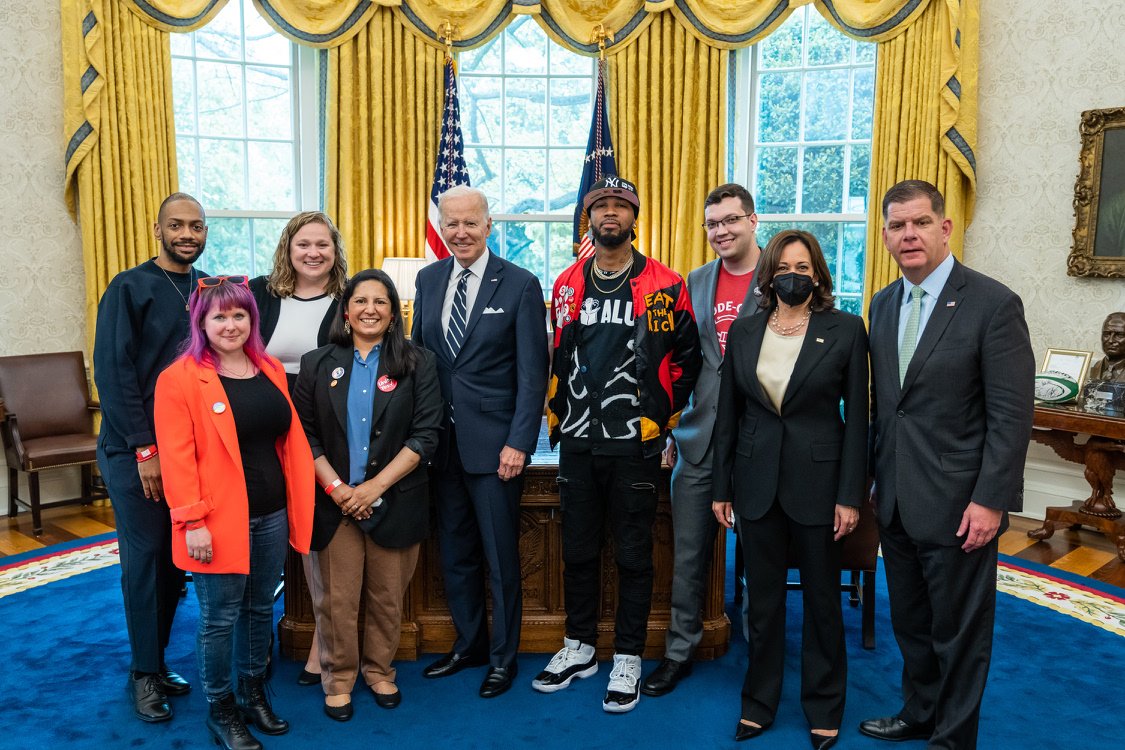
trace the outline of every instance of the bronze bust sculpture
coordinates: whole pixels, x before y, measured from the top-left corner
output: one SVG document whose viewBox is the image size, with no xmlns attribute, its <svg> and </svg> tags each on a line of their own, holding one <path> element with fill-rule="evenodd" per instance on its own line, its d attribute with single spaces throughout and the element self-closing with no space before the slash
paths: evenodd
<svg viewBox="0 0 1125 750">
<path fill-rule="evenodd" d="M 1093 365 L 1089 373 L 1089 380 L 1095 380 L 1125 382 L 1125 312 L 1113 312 L 1107 316 L 1103 324 L 1101 340 L 1105 357 Z"/>
</svg>

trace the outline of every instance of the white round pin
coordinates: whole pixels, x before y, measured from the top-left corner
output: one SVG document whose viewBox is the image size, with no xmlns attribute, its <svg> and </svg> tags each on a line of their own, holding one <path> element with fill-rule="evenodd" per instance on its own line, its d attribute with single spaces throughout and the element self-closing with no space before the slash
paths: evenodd
<svg viewBox="0 0 1125 750">
<path fill-rule="evenodd" d="M 332 371 L 331 376 L 332 378 L 337 379 L 341 378 L 345 373 L 344 367 L 337 367 Z"/>
<path fill-rule="evenodd" d="M 227 407 L 225 403 L 220 401 L 214 403 L 212 407 L 214 413 L 219 414 L 224 413 Z"/>
</svg>

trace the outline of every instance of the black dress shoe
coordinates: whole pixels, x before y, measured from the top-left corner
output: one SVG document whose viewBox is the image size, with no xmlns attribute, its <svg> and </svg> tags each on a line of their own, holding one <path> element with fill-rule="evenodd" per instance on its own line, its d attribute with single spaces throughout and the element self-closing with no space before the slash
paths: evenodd
<svg viewBox="0 0 1125 750">
<path fill-rule="evenodd" d="M 191 690 L 191 686 L 183 677 L 169 669 L 166 665 L 162 665 L 162 670 L 157 675 L 162 691 L 168 696 L 180 696 L 188 694 Z"/>
<path fill-rule="evenodd" d="M 399 688 L 396 692 L 389 694 L 384 694 L 373 691 L 375 697 L 375 701 L 378 706 L 385 709 L 393 709 L 399 706 L 402 700 L 402 693 Z"/>
<path fill-rule="evenodd" d="M 316 673 L 312 673 L 304 669 L 303 668 L 296 681 L 299 686 L 311 686 L 321 684 L 321 675 Z"/>
<path fill-rule="evenodd" d="M 878 739 L 892 741 L 900 741 L 920 739 L 929 739 L 933 733 L 933 727 L 929 725 L 919 725 L 908 723 L 896 715 L 888 717 L 863 721 L 859 726 L 859 731 L 863 734 Z"/>
<path fill-rule="evenodd" d="M 238 693 L 236 697 L 236 702 L 245 721 L 254 725 L 261 731 L 270 735 L 279 735 L 287 733 L 290 727 L 287 721 L 278 717 L 274 712 L 266 691 L 266 682 L 264 675 L 254 676 L 240 676 L 238 680 Z"/>
<path fill-rule="evenodd" d="M 337 721 L 344 722 L 349 721 L 353 716 L 353 704 L 350 702 L 341 706 L 335 707 L 324 704 L 324 711 L 327 716 Z"/>
<path fill-rule="evenodd" d="M 518 672 L 518 665 L 514 660 L 509 667 L 490 667 L 487 675 L 481 685 L 479 693 L 482 698 L 491 698 L 499 696 L 511 688 L 514 679 Z"/>
<path fill-rule="evenodd" d="M 676 686 L 680 680 L 691 674 L 692 664 L 691 660 L 682 662 L 667 658 L 664 658 L 658 666 L 642 683 L 641 692 L 647 696 L 658 697 L 671 692 Z"/>
<path fill-rule="evenodd" d="M 819 734 L 810 731 L 810 738 L 811 744 L 814 750 L 827 750 L 832 747 L 837 743 L 838 735 L 827 735 Z"/>
<path fill-rule="evenodd" d="M 765 731 L 765 727 L 757 726 L 753 726 L 739 721 L 734 739 L 737 741 L 745 741 L 756 737 L 760 735 Z"/>
<path fill-rule="evenodd" d="M 462 655 L 455 652 L 450 652 L 428 666 L 423 671 L 423 676 L 427 678 L 439 678 L 453 675 L 466 668 L 480 666 L 487 664 L 487 659 L 468 655 Z"/>
<path fill-rule="evenodd" d="M 154 674 L 131 675 L 126 686 L 126 691 L 133 703 L 134 714 L 139 719 L 146 722 L 153 723 L 170 720 L 173 715 L 170 705 L 160 683 L 159 676 Z"/>
</svg>

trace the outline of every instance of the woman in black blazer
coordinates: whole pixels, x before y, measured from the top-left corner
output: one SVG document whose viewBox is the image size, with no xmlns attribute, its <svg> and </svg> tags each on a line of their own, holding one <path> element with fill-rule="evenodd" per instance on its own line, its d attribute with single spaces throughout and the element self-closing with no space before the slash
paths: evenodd
<svg viewBox="0 0 1125 750">
<path fill-rule="evenodd" d="M 345 287 L 330 336 L 332 343 L 304 356 L 293 397 L 312 449 L 318 483 L 311 547 L 312 593 L 317 626 L 326 714 L 342 722 L 352 718 L 351 691 L 360 672 L 380 707 L 393 708 L 402 700 L 391 663 L 399 643 L 403 595 L 416 567 L 420 542 L 429 533 L 427 461 L 435 449 L 443 409 L 433 353 L 414 346 L 404 338 L 400 300 L 390 278 L 381 270 L 362 270 Z M 362 663 L 355 634 L 361 597 L 366 611 Z"/>
<path fill-rule="evenodd" d="M 279 360 L 284 368 L 291 395 L 299 371 L 301 358 L 310 351 L 327 344 L 330 324 L 337 312 L 339 298 L 347 281 L 347 266 L 341 234 L 330 218 L 321 211 L 300 212 L 289 220 L 281 234 L 273 257 L 270 275 L 253 278 L 248 284 L 259 309 L 260 331 L 267 353 Z M 306 663 L 297 680 L 298 684 L 305 686 L 320 684 L 319 655 L 315 633 Z M 309 559 L 306 554 L 302 559 L 306 580 L 311 581 Z"/>
<path fill-rule="evenodd" d="M 854 530 L 866 485 L 866 441 L 868 422 L 868 351 L 863 319 L 835 309 L 831 276 L 817 240 L 808 232 L 788 230 L 776 234 L 763 252 L 757 284 L 765 314 L 739 319 L 731 326 L 723 365 L 714 438 L 713 485 L 715 514 L 721 524 L 732 529 L 737 515 L 746 568 L 749 630 L 749 664 L 742 690 L 742 713 L 735 739 L 751 739 L 766 730 L 775 718 L 783 675 L 786 577 L 790 560 L 800 569 L 804 606 L 802 649 L 802 705 L 810 727 L 810 743 L 817 749 L 834 746 L 843 713 L 846 683 L 846 661 L 840 597 L 840 538 Z"/>
</svg>

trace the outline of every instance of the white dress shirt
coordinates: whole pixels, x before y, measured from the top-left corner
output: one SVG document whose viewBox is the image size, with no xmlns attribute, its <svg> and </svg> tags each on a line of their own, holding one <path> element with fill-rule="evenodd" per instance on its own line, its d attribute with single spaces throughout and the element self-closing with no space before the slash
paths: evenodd
<svg viewBox="0 0 1125 750">
<path fill-rule="evenodd" d="M 926 292 L 921 301 L 921 306 L 919 322 L 915 344 L 920 340 L 926 325 L 937 303 L 939 297 L 948 280 L 954 265 L 954 258 L 951 252 L 919 285 Z M 912 289 L 916 286 L 903 277 L 903 295 L 899 313 L 898 344 L 899 352 L 902 348 L 903 338 L 907 324 L 911 307 Z"/>
<path fill-rule="evenodd" d="M 467 268 L 471 272 L 467 280 L 466 291 L 466 323 L 468 323 L 487 267 L 490 259 L 490 251 L 486 248 L 483 254 Z M 454 259 L 444 299 L 441 318 L 442 322 L 443 334 L 448 334 L 449 321 L 458 284 L 463 268 L 458 262 Z"/>
</svg>

